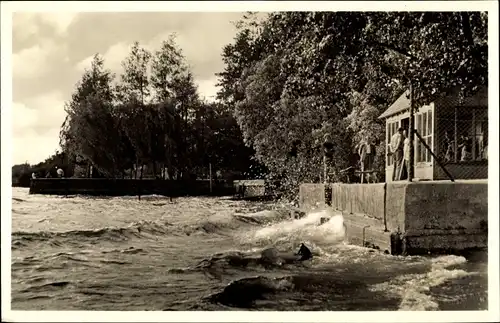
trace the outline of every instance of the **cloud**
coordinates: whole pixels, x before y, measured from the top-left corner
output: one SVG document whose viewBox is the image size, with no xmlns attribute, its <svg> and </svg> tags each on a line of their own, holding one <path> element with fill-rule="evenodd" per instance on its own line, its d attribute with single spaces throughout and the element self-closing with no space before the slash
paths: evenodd
<svg viewBox="0 0 500 323">
<path fill-rule="evenodd" d="M 104 60 L 104 64 L 105 68 L 110 70 L 114 73 L 122 73 L 122 68 L 121 64 L 122 62 L 128 54 L 129 51 L 132 44 L 128 44 L 121 42 L 111 46 L 107 50 L 102 56 Z M 83 73 L 87 69 L 91 68 L 91 63 L 95 54 L 92 54 L 82 60 L 76 64 L 76 68 L 79 73 Z"/>
<path fill-rule="evenodd" d="M 132 44 L 127 44 L 123 42 L 115 44 L 108 49 L 103 55 L 104 61 L 105 66 L 113 72 L 116 73 L 121 73 L 122 69 L 121 63 L 125 58 L 128 54 L 129 51 Z"/>
<path fill-rule="evenodd" d="M 20 35 L 38 34 L 41 30 L 41 25 L 47 25 L 53 29 L 56 34 L 62 34 L 66 33 L 69 27 L 79 13 L 71 12 L 46 12 L 42 13 L 26 12 L 16 12 L 13 16 L 13 20 L 12 24 L 14 29 L 18 31 Z"/>
<path fill-rule="evenodd" d="M 23 43 L 21 42 L 28 41 L 33 36 L 37 36 L 40 30 L 40 26 L 35 21 L 36 14 L 27 12 L 23 13 L 14 13 L 12 21 L 13 39 L 14 39 L 13 46 L 15 51 L 15 46 L 16 42 Z"/>
<path fill-rule="evenodd" d="M 69 27 L 76 19 L 78 15 L 77 13 L 65 12 L 66 13 L 58 12 L 37 13 L 29 12 L 17 12 L 13 14 L 12 25 L 12 31 L 13 35 L 12 48 L 14 54 L 24 49 L 30 48 L 35 46 L 50 39 L 51 40 L 57 42 L 64 39 L 68 34 Z M 64 41 L 60 45 L 66 46 Z"/>
<path fill-rule="evenodd" d="M 90 68 L 91 67 L 91 63 L 93 59 L 93 56 L 88 56 L 88 57 L 77 63 L 75 67 L 78 72 L 83 74 L 85 70 Z"/>
<path fill-rule="evenodd" d="M 59 92 L 52 92 L 48 94 L 35 97 L 28 99 L 23 102 L 14 102 L 12 106 L 13 146 L 13 163 L 21 163 L 27 160 L 29 163 L 38 163 L 51 155 L 58 148 L 60 128 L 66 116 L 64 109 L 64 100 Z"/>
<path fill-rule="evenodd" d="M 36 164 L 43 161 L 55 153 L 59 146 L 59 129 L 54 128 L 40 136 L 35 130 L 28 130 L 21 136 L 12 137 L 12 149 L 13 156 L 12 164 L 20 164 L 26 162 L 32 164 Z"/>
<path fill-rule="evenodd" d="M 12 56 L 13 68 L 13 78 L 24 78 L 26 79 L 39 77 L 48 72 L 49 66 L 46 62 L 55 46 L 53 42 L 47 41 L 29 48 L 23 49 Z"/>
<path fill-rule="evenodd" d="M 13 103 L 12 108 L 13 127 L 13 131 L 14 135 L 22 135 L 24 131 L 31 128 L 35 126 L 38 118 L 38 113 L 36 110 L 29 108 L 23 103 Z"/>
<path fill-rule="evenodd" d="M 63 102 L 69 99 L 76 83 L 81 77 L 85 68 L 89 68 L 93 57 L 97 52 L 103 55 L 105 68 L 109 69 L 119 77 L 122 72 L 121 62 L 127 56 L 134 41 L 139 41 L 142 46 L 154 51 L 160 48 L 162 41 L 167 39 L 173 33 L 177 33 L 177 44 L 182 50 L 190 67 L 201 96 L 211 101 L 217 91 L 214 73 L 222 71 L 224 65 L 221 56 L 222 47 L 232 41 L 236 30 L 231 22 L 241 17 L 242 13 L 234 12 L 217 13 L 197 12 L 187 12 L 83 13 L 14 13 L 13 22 L 13 74 L 12 83 L 13 87 L 15 142 L 24 147 L 36 147 L 36 149 L 22 149 L 15 153 L 16 162 L 24 162 L 24 158 L 34 162 L 44 160 L 57 148 L 59 128 L 64 119 Z"/>
<path fill-rule="evenodd" d="M 51 12 L 39 14 L 40 19 L 44 22 L 52 26 L 58 34 L 64 34 L 67 32 L 68 28 L 75 19 L 78 13 L 70 12 Z"/>
</svg>

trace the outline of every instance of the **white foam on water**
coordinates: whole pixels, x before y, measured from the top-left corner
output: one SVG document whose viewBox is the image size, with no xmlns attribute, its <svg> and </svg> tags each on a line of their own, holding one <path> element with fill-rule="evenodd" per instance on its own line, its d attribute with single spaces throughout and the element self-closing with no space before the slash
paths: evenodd
<svg viewBox="0 0 500 323">
<path fill-rule="evenodd" d="M 267 220 L 267 222 L 277 221 L 282 220 L 288 217 L 289 212 L 284 210 L 286 209 L 282 209 L 280 210 L 264 210 L 252 213 L 245 214 L 241 214 L 238 216 L 245 218 L 250 218 L 262 220 Z"/>
<path fill-rule="evenodd" d="M 341 213 L 327 209 L 320 211 L 312 212 L 300 219 L 295 219 L 270 225 L 259 229 L 252 234 L 251 240 L 266 241 L 270 240 L 275 242 L 284 241 L 307 241 L 319 243 L 335 243 L 343 240 L 345 230 Z M 320 225 L 321 218 L 330 218 L 325 224 Z"/>
<path fill-rule="evenodd" d="M 428 295 L 430 288 L 441 285 L 447 281 L 476 274 L 473 272 L 467 272 L 461 269 L 448 269 L 448 267 L 465 263 L 466 259 L 463 257 L 450 255 L 438 257 L 431 260 L 431 269 L 428 273 L 397 276 L 394 280 L 372 286 L 370 290 L 377 291 L 381 291 L 394 293 L 401 297 L 401 302 L 399 306 L 399 311 L 426 311 L 439 310 L 439 306 L 432 296 Z"/>
</svg>

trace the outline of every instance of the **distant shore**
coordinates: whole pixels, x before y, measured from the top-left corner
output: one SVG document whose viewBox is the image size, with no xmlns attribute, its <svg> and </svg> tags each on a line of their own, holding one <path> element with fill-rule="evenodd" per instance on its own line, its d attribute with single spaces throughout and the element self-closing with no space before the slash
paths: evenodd
<svg viewBox="0 0 500 323">
<path fill-rule="evenodd" d="M 30 194 L 61 195 L 82 195 L 105 196 L 149 195 L 154 194 L 174 197 L 179 196 L 230 196 L 236 199 L 253 200 L 271 200 L 275 197 L 266 189 L 265 180 L 250 181 L 252 180 L 240 181 L 216 180 L 172 180 L 150 179 L 118 179 L 96 178 L 40 178 L 30 180 Z"/>
</svg>

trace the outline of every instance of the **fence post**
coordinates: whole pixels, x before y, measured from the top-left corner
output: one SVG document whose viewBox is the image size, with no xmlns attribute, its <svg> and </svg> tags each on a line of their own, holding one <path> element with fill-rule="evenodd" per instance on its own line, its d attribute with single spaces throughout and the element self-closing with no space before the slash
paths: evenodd
<svg viewBox="0 0 500 323">
<path fill-rule="evenodd" d="M 383 190 L 384 190 L 383 199 L 383 204 L 384 228 L 384 232 L 388 232 L 389 231 L 387 225 L 387 183 L 384 183 Z"/>
<path fill-rule="evenodd" d="M 211 163 L 209 163 L 209 181 L 210 193 L 212 193 L 212 172 Z"/>
<path fill-rule="evenodd" d="M 409 94 L 410 108 L 409 131 L 410 150 L 409 155 L 408 179 L 409 183 L 413 180 L 414 174 L 414 162 L 415 158 L 414 153 L 414 134 L 415 130 L 414 121 L 414 108 L 413 87 L 412 82 L 413 81 L 409 80 Z"/>
<path fill-rule="evenodd" d="M 457 119 L 457 107 L 454 107 L 454 161 L 455 163 L 458 162 L 458 138 Z"/>
</svg>

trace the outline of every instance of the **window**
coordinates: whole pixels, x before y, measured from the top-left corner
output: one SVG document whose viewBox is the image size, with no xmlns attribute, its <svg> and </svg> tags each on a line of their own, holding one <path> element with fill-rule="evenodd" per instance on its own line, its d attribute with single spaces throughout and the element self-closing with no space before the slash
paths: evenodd
<svg viewBox="0 0 500 323">
<path fill-rule="evenodd" d="M 427 113 L 427 126 L 428 132 L 431 134 L 427 137 L 426 141 L 427 145 L 431 148 L 433 148 L 432 141 L 433 132 L 432 130 L 433 128 L 432 123 L 432 119 L 433 115 L 432 110 L 429 110 Z M 428 151 L 427 153 L 427 162 L 431 162 L 432 160 L 432 156 Z"/>
<path fill-rule="evenodd" d="M 485 108 L 463 107 L 455 107 L 443 112 L 439 119 L 440 135 L 439 154 L 444 162 L 459 163 L 464 163 L 478 161 L 487 161 L 488 131 L 488 110 Z"/>
<path fill-rule="evenodd" d="M 432 110 L 428 110 L 423 112 L 416 115 L 416 128 L 422 139 L 431 149 L 432 147 L 432 139 L 433 135 L 432 128 L 433 130 L 432 121 Z M 422 162 L 432 162 L 432 156 L 419 139 L 415 137 L 416 145 L 416 154 L 415 158 L 417 163 Z"/>
<path fill-rule="evenodd" d="M 487 160 L 487 134 L 488 130 L 487 111 L 486 109 L 476 109 L 468 107 L 458 107 L 455 109 L 456 113 L 454 123 L 456 130 L 457 143 L 456 146 L 455 162 L 463 162 Z"/>
</svg>

